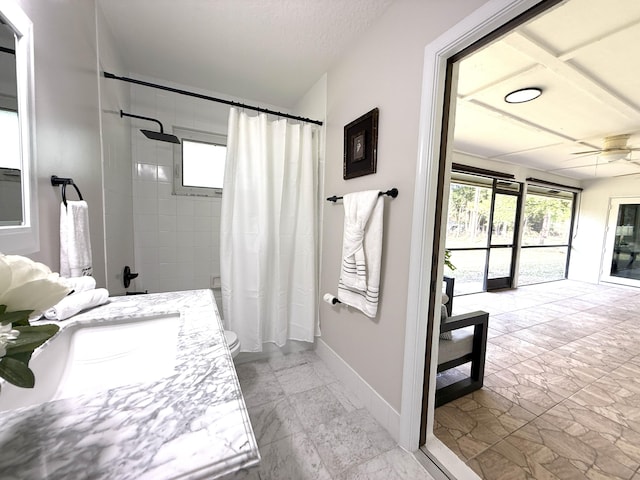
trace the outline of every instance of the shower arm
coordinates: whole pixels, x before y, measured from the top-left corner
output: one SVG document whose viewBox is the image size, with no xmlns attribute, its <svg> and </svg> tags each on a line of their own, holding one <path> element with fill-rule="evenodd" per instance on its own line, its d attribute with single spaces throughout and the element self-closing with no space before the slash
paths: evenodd
<svg viewBox="0 0 640 480">
<path fill-rule="evenodd" d="M 128 117 L 145 120 L 155 122 L 160 126 L 160 133 L 164 135 L 164 131 L 162 123 L 158 120 L 153 118 L 142 116 L 127 113 L 120 110 L 120 117 Z"/>
</svg>

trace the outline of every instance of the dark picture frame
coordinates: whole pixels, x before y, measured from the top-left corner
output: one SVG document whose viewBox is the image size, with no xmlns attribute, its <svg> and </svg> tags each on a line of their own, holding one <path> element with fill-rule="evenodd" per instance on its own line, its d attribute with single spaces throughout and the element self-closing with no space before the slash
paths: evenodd
<svg viewBox="0 0 640 480">
<path fill-rule="evenodd" d="M 343 177 L 345 180 L 374 173 L 376 174 L 377 160 L 378 121 L 379 113 L 378 107 L 373 109 L 344 127 L 344 162 Z"/>
</svg>

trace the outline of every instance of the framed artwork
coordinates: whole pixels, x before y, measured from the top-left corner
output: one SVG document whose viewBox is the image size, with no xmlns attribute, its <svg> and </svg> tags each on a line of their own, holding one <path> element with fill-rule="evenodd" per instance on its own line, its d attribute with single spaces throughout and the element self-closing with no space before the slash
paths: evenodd
<svg viewBox="0 0 640 480">
<path fill-rule="evenodd" d="M 378 107 L 374 109 L 348 124 L 344 128 L 344 160 L 343 179 L 348 179 L 366 175 L 376 173 L 377 159 L 378 121 L 379 112 Z"/>
</svg>

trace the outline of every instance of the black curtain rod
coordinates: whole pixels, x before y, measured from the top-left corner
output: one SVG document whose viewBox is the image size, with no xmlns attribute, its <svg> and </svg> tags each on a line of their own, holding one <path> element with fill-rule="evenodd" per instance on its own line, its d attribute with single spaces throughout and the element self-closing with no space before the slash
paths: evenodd
<svg viewBox="0 0 640 480">
<path fill-rule="evenodd" d="M 5 47 L 0 46 L 0 52 L 7 53 L 14 55 L 15 55 L 15 51 L 16 50 Z"/>
<path fill-rule="evenodd" d="M 115 79 L 135 84 L 149 87 L 171 92 L 184 95 L 237 107 L 274 115 L 303 122 L 319 125 L 323 125 L 322 121 L 296 116 L 267 109 L 260 107 L 252 106 L 233 101 L 218 98 L 189 91 L 166 86 L 144 81 L 131 78 L 114 75 L 105 71 L 103 76 L 106 78 Z"/>
</svg>

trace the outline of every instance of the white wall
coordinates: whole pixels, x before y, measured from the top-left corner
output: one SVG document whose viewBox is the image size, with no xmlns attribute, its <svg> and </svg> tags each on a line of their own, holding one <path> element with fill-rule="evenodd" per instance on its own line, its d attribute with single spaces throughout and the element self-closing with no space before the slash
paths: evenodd
<svg viewBox="0 0 640 480">
<path fill-rule="evenodd" d="M 595 283 L 599 282 L 603 251 L 605 246 L 605 229 L 607 224 L 609 204 L 611 197 L 622 197 L 637 196 L 640 191 L 640 176 L 634 175 L 583 182 L 583 190 L 579 207 L 579 220 L 575 230 L 568 278 Z"/>
<path fill-rule="evenodd" d="M 105 230 L 106 268 L 106 283 L 111 295 L 122 295 L 125 291 L 122 276 L 125 265 L 134 266 L 132 179 L 131 130 L 128 123 L 120 118 L 119 110 L 129 110 L 130 100 L 130 89 L 128 84 L 111 79 L 105 79 L 101 72 L 125 72 L 124 66 L 117 51 L 113 48 L 115 42 L 99 7 L 97 11 L 97 22 L 99 61 L 100 116 L 102 136 L 103 166 L 105 214 L 104 218 Z"/>
<path fill-rule="evenodd" d="M 89 205 L 91 242 L 93 255 L 94 276 L 99 286 L 105 286 L 105 263 L 102 186 L 102 175 L 98 102 L 97 57 L 94 1 L 60 0 L 53 2 L 34 0 L 19 0 L 19 4 L 30 18 L 34 26 L 35 101 L 36 123 L 36 156 L 39 202 L 40 251 L 29 256 L 48 265 L 55 271 L 59 271 L 59 224 L 61 195 L 60 187 L 53 188 L 50 183 L 51 174 L 73 178 Z M 76 199 L 74 189 L 67 189 L 69 199 Z"/>
<path fill-rule="evenodd" d="M 348 193 L 361 190 L 399 188 L 399 198 L 385 200 L 383 260 L 381 274 L 381 298 L 377 317 L 373 320 L 344 307 L 321 304 L 320 311 L 323 340 L 396 410 L 400 410 L 412 210 L 418 141 L 418 129 L 424 47 L 431 41 L 482 4 L 483 0 L 441 0 L 426 2 L 413 0 L 395 2 L 378 22 L 358 40 L 328 72 L 325 189 L 327 195 Z M 343 158 L 343 126 L 375 107 L 380 109 L 377 174 L 346 181 L 342 180 Z M 324 207 L 323 222 L 321 292 L 336 292 L 339 273 L 343 208 L 338 204 Z"/>
</svg>

